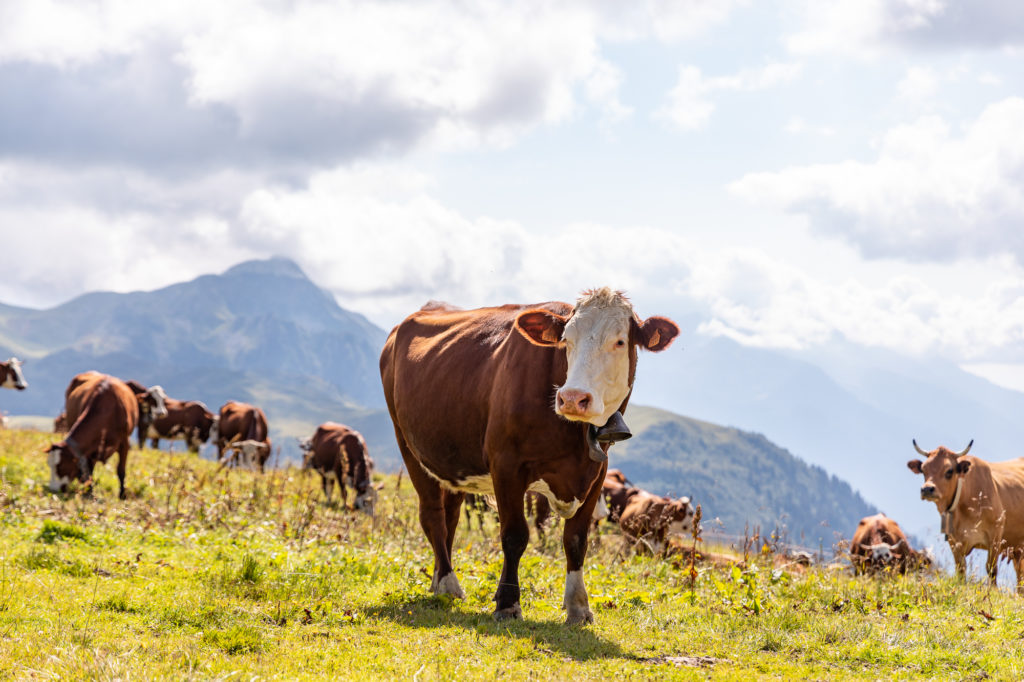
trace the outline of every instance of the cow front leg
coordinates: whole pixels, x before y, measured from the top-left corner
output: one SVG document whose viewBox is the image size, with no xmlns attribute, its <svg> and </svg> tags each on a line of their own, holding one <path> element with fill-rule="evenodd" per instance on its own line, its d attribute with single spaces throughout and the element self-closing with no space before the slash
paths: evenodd
<svg viewBox="0 0 1024 682">
<path fill-rule="evenodd" d="M 345 482 L 345 473 L 343 465 L 339 464 L 334 468 L 335 478 L 338 485 L 340 501 L 340 505 L 342 509 L 347 509 L 347 490 Z"/>
<path fill-rule="evenodd" d="M 520 590 L 518 578 L 518 566 L 529 541 L 529 529 L 524 510 L 525 487 L 511 485 L 495 486 L 503 556 L 503 567 L 495 595 L 496 608 L 493 615 L 496 620 L 521 619 Z"/>
<path fill-rule="evenodd" d="M 325 504 L 329 504 L 331 497 L 333 489 L 333 480 L 329 479 L 331 478 L 321 473 L 322 487 L 323 492 L 325 497 Z"/>
<path fill-rule="evenodd" d="M 126 473 L 126 462 L 130 443 L 126 442 L 118 449 L 118 457 L 117 474 L 119 481 L 119 499 L 123 500 L 126 499 L 125 479 Z"/>
<path fill-rule="evenodd" d="M 961 543 L 957 542 L 950 538 L 949 542 L 955 565 L 956 576 L 962 580 L 966 580 L 966 554 Z"/>
<path fill-rule="evenodd" d="M 586 505 L 578 510 L 573 518 L 566 520 L 563 535 L 563 547 L 565 552 L 567 569 L 563 602 L 563 608 L 566 612 L 566 624 L 571 625 L 591 623 L 595 620 L 590 608 L 588 596 L 584 583 L 582 570 L 587 550 L 589 529 L 593 504 L 587 510 Z"/>
<path fill-rule="evenodd" d="M 563 607 L 566 611 L 566 625 L 591 624 L 594 620 L 584 582 L 582 570 L 588 546 L 588 537 L 593 513 L 600 495 L 606 467 L 603 467 L 593 484 L 583 503 L 572 518 L 566 520 L 563 532 L 563 546 L 566 558 L 566 577 Z"/>
</svg>

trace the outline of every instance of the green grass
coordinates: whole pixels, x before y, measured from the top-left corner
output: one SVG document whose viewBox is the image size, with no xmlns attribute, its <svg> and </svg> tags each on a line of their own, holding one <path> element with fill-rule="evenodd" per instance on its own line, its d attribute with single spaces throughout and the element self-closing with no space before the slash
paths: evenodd
<svg viewBox="0 0 1024 682">
<path fill-rule="evenodd" d="M 0 510 L 0 678 L 141 679 L 163 678 L 390 679 L 612 679 L 889 678 L 1016 679 L 1024 677 L 1024 611 L 1017 596 L 939 575 L 871 579 L 821 567 L 796 575 L 774 569 L 767 554 L 756 555 L 741 568 L 699 567 L 693 581 L 684 561 L 634 555 L 614 532 L 604 532 L 588 555 L 585 577 L 597 623 L 583 628 L 562 625 L 561 602 L 565 568 L 558 531 L 530 544 L 521 564 L 523 621 L 497 623 L 489 616 L 502 557 L 492 519 L 484 531 L 459 527 L 454 564 L 468 599 L 459 601 L 429 595 L 432 556 L 421 533 L 409 481 L 387 478 L 376 519 L 321 504 L 319 479 L 288 468 L 261 475 L 221 470 L 190 455 L 132 451 L 128 466 L 129 499 L 119 502 L 114 471 L 100 469 L 94 498 L 52 495 L 43 488 L 48 475 L 43 449 L 51 435 L 3 430 L 0 437 Z"/>
</svg>

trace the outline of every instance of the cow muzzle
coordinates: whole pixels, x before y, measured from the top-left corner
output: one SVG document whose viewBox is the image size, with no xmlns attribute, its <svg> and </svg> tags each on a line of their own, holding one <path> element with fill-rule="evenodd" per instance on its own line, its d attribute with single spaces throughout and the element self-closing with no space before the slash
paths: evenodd
<svg viewBox="0 0 1024 682">
<path fill-rule="evenodd" d="M 920 495 L 922 500 L 929 501 L 933 501 L 939 498 L 934 485 L 924 485 L 920 490 Z"/>
<path fill-rule="evenodd" d="M 560 415 L 571 420 L 587 421 L 598 414 L 593 408 L 595 401 L 591 393 L 575 389 L 562 388 L 556 392 L 555 411 Z"/>
</svg>

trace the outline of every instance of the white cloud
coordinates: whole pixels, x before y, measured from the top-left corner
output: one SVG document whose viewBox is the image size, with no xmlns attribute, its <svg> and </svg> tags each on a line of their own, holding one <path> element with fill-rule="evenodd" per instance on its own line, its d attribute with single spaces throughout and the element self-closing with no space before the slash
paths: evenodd
<svg viewBox="0 0 1024 682">
<path fill-rule="evenodd" d="M 711 98 L 713 93 L 727 91 L 755 91 L 768 89 L 793 80 L 799 76 L 803 66 L 796 63 L 771 63 L 761 67 L 742 70 L 732 75 L 712 77 L 705 77 L 698 67 L 690 65 L 680 67 L 676 83 L 670 91 L 665 105 L 655 113 L 656 117 L 670 122 L 680 129 L 690 131 L 704 127 L 716 108 Z"/>
<path fill-rule="evenodd" d="M 832 2 L 820 2 L 816 0 L 799 0 L 795 3 L 800 10 L 803 26 L 785 39 L 789 51 L 800 54 L 831 52 L 868 57 L 875 57 L 894 48 L 925 48 L 974 47 L 982 50 L 1024 45 L 1024 5 L 1003 0 L 836 0 Z"/>
<path fill-rule="evenodd" d="M 748 345 L 778 348 L 813 348 L 840 337 L 862 345 L 945 354 L 959 361 L 1002 362 L 1024 360 L 1024 275 L 1011 262 L 994 266 L 990 284 L 977 296 L 947 294 L 922 277 L 903 275 L 868 284 L 853 278 L 827 282 L 779 260 L 745 248 L 710 248 L 666 230 L 585 223 L 566 224 L 538 234 L 513 220 L 463 214 L 437 199 L 430 177 L 392 165 L 365 165 L 319 172 L 300 186 L 250 187 L 242 201 L 214 214 L 178 186 L 111 173 L 90 178 L 91 191 L 105 184 L 112 195 L 118 187 L 141 194 L 137 202 L 111 203 L 101 211 L 73 192 L 59 205 L 36 202 L 47 191 L 35 185 L 68 186 L 65 171 L 7 166 L 0 182 L 0 239 L 7 254 L 0 301 L 50 305 L 82 291 L 155 288 L 210 272 L 219 272 L 239 261 L 276 255 L 294 258 L 315 281 L 335 294 L 343 306 L 364 312 L 386 327 L 434 297 L 465 306 L 571 298 L 581 289 L 605 284 L 629 291 L 643 315 L 702 309 L 707 319 L 701 332 L 728 336 Z"/>
<path fill-rule="evenodd" d="M 26 158 L 38 151 L 46 158 L 103 155 L 104 159 L 157 160 L 190 154 L 192 162 L 246 165 L 270 159 L 301 159 L 321 167 L 343 160 L 404 151 L 426 144 L 446 149 L 482 145 L 506 146 L 535 126 L 562 123 L 590 104 L 607 124 L 627 117 L 631 109 L 619 99 L 624 74 L 601 53 L 605 42 L 688 39 L 723 21 L 741 1 L 711 2 L 707 0 L 569 3 L 435 0 L 281 2 L 252 0 L 150 2 L 35 0 L 0 3 L 0 87 L 18 89 L 24 109 L 49 112 L 77 135 L 53 136 L 37 127 L 55 123 L 46 116 L 17 121 L 10 146 Z M 110 101 L 128 102 L 123 115 L 103 105 Z M 133 135 L 125 135 L 124 117 L 138 122 Z M 157 140 L 181 151 L 169 154 Z M 85 149 L 53 149 L 76 144 Z"/>
<path fill-rule="evenodd" d="M 748 174 L 730 186 L 732 192 L 756 202 L 807 215 L 814 230 L 842 237 L 870 257 L 891 257 L 911 261 L 949 261 L 1010 253 L 1024 264 L 1024 232 L 1019 228 L 1024 217 L 1024 138 L 1018 132 L 1024 128 L 1024 99 L 1010 98 L 989 106 L 959 136 L 939 117 L 929 116 L 889 131 L 882 140 L 877 159 L 872 162 L 846 161 L 840 163 L 793 167 L 776 172 Z"/>
<path fill-rule="evenodd" d="M 926 67 L 911 67 L 907 71 L 903 79 L 897 84 L 898 96 L 903 99 L 911 102 L 918 103 L 932 99 L 938 91 L 939 80 L 934 70 Z"/>
</svg>

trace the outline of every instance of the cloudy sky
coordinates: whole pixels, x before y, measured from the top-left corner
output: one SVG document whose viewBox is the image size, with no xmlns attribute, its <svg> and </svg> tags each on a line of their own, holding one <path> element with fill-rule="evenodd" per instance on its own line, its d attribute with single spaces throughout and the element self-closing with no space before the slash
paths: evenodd
<svg viewBox="0 0 1024 682">
<path fill-rule="evenodd" d="M 628 290 L 642 314 L 703 315 L 702 331 L 770 348 L 802 349 L 842 340 L 990 367 L 1024 363 L 1024 5 L 996 0 L 669 0 L 529 2 L 359 1 L 175 2 L 0 0 L 0 242 L 4 259 L 0 302 L 37 307 L 52 306 L 84 291 L 152 289 L 256 257 L 288 255 L 345 304 L 387 327 L 431 297 L 466 305 L 571 298 L 582 288 L 605 283 Z"/>
</svg>

